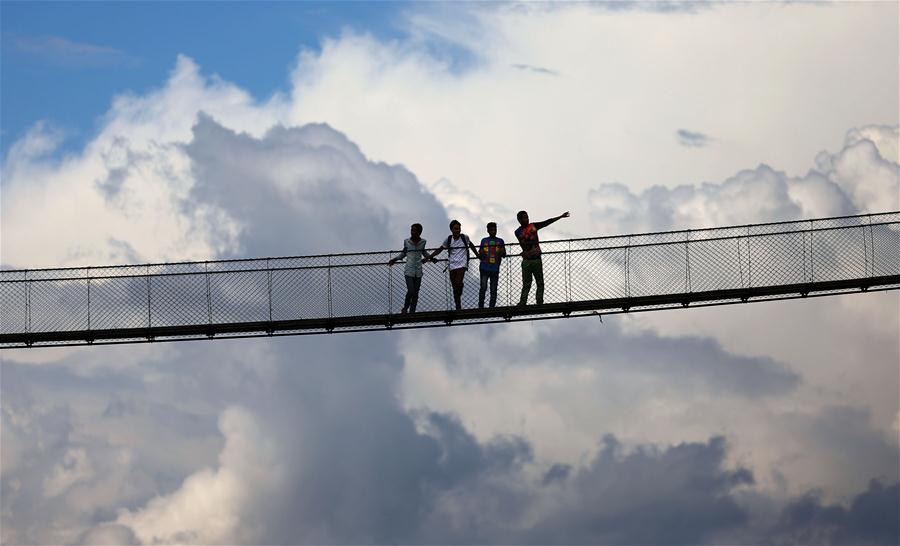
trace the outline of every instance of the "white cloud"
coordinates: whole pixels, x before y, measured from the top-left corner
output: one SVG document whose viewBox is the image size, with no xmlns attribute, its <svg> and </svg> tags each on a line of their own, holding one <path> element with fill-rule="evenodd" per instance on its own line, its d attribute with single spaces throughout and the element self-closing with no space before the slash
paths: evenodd
<svg viewBox="0 0 900 546">
<path fill-rule="evenodd" d="M 893 479 L 897 442 L 890 439 L 897 408 L 898 314 L 897 295 L 890 293 L 799 302 L 646 314 L 608 319 L 610 326 L 589 318 L 574 324 L 507 327 L 454 332 L 444 346 L 444 334 L 406 334 L 405 354 L 410 365 L 404 376 L 407 403 L 455 411 L 480 439 L 509 430 L 533 440 L 538 457 L 576 464 L 601 432 L 610 432 L 627 441 L 674 441 L 685 438 L 700 439 L 711 430 L 734 435 L 735 453 L 759 472 L 758 485 L 776 490 L 784 485 L 778 475 L 790 476 L 789 490 L 795 494 L 829 481 L 829 494 L 838 497 L 862 489 L 875 471 Z M 802 177 L 793 177 L 763 165 L 715 183 L 651 188 L 638 193 L 621 184 L 603 185 L 589 193 L 595 232 L 613 234 L 782 220 L 897 209 L 889 200 L 900 191 L 899 166 L 889 159 L 898 129 L 878 126 L 849 130 L 844 148 L 834 153 L 820 152 L 815 167 Z M 651 377 L 632 378 L 622 370 L 635 371 L 649 342 L 630 337 L 639 332 L 686 343 L 693 335 L 720 343 L 728 357 L 770 357 L 801 377 L 799 388 L 783 398 L 741 404 L 726 390 L 704 394 L 693 384 L 691 398 L 669 393 L 670 381 L 654 387 Z M 822 455 L 823 438 L 815 431 L 834 404 L 872 410 L 858 425 L 879 462 L 855 465 L 852 457 Z M 499 208 L 445 181 L 434 187 L 454 214 L 481 219 Z M 669 371 L 682 380 L 689 376 L 674 361 L 700 358 L 684 346 L 654 356 L 667 363 L 652 376 L 661 380 Z M 556 332 L 538 344 L 555 346 L 559 359 L 541 357 L 541 349 L 531 348 L 540 332 Z M 608 345 L 630 340 L 633 346 L 621 362 L 609 356 Z M 569 349 L 600 344 L 588 354 L 567 357 Z M 732 363 L 720 355 L 724 368 L 745 366 Z M 563 342 L 574 329 L 580 341 Z M 702 375 L 711 379 L 718 373 L 708 368 Z M 803 433 L 788 424 L 802 422 Z M 771 320 L 776 306 L 781 320 Z M 839 167 L 850 161 L 856 169 Z"/>
<path fill-rule="evenodd" d="M 674 186 L 724 178 L 763 162 L 793 177 L 801 177 L 817 151 L 839 147 L 841 135 L 850 127 L 868 123 L 896 123 L 898 112 L 897 6 L 882 4 L 801 5 L 742 4 L 716 7 L 694 13 L 611 12 L 582 5 L 551 9 L 510 7 L 469 9 L 453 17 L 439 9 L 417 12 L 411 23 L 419 41 L 381 43 L 367 36 L 347 35 L 325 42 L 321 53 L 303 53 L 294 74 L 295 89 L 290 118 L 295 123 L 327 121 L 342 129 L 370 153 L 385 160 L 403 162 L 427 182 L 448 178 L 454 185 L 514 210 L 547 206 L 585 217 L 584 192 L 602 183 L 619 182 L 637 192 L 653 185 Z M 682 127 L 699 127 L 716 138 L 716 146 L 697 150 L 680 147 L 671 135 Z M 426 45 L 436 40 L 466 49 L 475 59 L 459 68 L 450 54 L 434 59 Z M 561 77 L 542 77 L 509 67 L 515 63 L 552 67 Z"/>
<path fill-rule="evenodd" d="M 823 151 L 816 156 L 816 165 L 802 177 L 793 177 L 766 165 L 742 171 L 720 183 L 691 184 L 674 187 L 655 186 L 636 193 L 622 184 L 604 184 L 590 190 L 591 219 L 596 232 L 611 234 L 720 226 L 892 211 L 900 207 L 900 165 L 893 160 L 899 127 L 868 126 L 848 131 L 844 148 L 835 153 Z"/>
<path fill-rule="evenodd" d="M 78 155 L 52 157 L 58 136 L 42 125 L 13 147 L 3 166 L 3 264 L 26 266 L 257 255 L 396 247 L 412 221 L 421 220 L 431 241 L 443 235 L 448 215 L 459 216 L 474 237 L 490 219 L 510 230 L 519 207 L 541 218 L 573 208 L 573 219 L 559 233 L 590 233 L 823 215 L 890 205 L 896 181 L 896 128 L 860 125 L 896 121 L 896 18 L 893 4 L 832 6 L 724 6 L 694 14 L 618 13 L 576 7 L 474 9 L 460 18 L 416 14 L 417 34 L 408 42 L 383 43 L 350 32 L 299 58 L 292 93 L 259 104 L 237 86 L 203 74 L 183 56 L 164 85 L 148 95 L 116 98 L 95 139 Z M 662 493 L 678 504 L 678 478 L 622 507 L 609 490 L 599 512 L 579 511 L 585 497 L 571 479 L 581 474 L 608 484 L 623 461 L 656 463 L 673 450 L 640 451 L 689 441 L 697 452 L 711 454 L 704 476 L 721 479 L 724 467 L 752 469 L 760 491 L 779 491 L 772 474 L 782 470 L 788 496 L 810 486 L 850 498 L 880 467 L 896 446 L 876 441 L 896 418 L 897 301 L 889 295 L 662 313 L 602 325 L 594 319 L 550 325 L 456 329 L 440 332 L 182 344 L 167 348 L 94 348 L 42 354 L 60 362 L 39 368 L 3 363 L 3 542 L 133 541 L 230 542 L 433 541 L 435 536 L 523 541 L 531 522 L 551 531 L 568 517 L 632 516 Z M 832 458 L 818 454 L 847 439 L 823 424 L 828 405 L 849 408 L 856 441 L 879 450 L 862 465 L 850 450 Z M 478 53 L 472 64 L 461 67 L 428 47 L 435 35 Z M 716 137 L 716 147 L 686 150 L 671 137 L 680 127 L 698 127 Z M 596 440 L 607 431 L 642 449 L 597 458 Z M 571 482 L 561 495 L 534 492 L 547 465 L 561 462 L 549 484 Z M 415 430 L 410 411 L 453 410 L 463 423 L 431 412 L 431 431 Z M 69 451 L 82 449 L 102 477 L 75 462 L 53 470 Z M 553 69 L 557 78 L 515 68 L 514 63 Z M 732 451 L 706 439 L 720 433 L 728 436 Z M 613 524 L 604 537 L 635 537 Z M 52 505 L 34 499 L 45 491 L 58 492 Z M 569 351 L 574 361 L 559 363 L 551 353 Z M 599 328 L 608 343 L 596 350 Z M 489 526 L 511 520 L 514 530 Z M 832 85 L 837 77 L 860 85 Z"/>
<path fill-rule="evenodd" d="M 138 539 L 144 543 L 183 543 L 202 544 L 255 542 L 262 540 L 264 531 L 243 517 L 243 511 L 254 507 L 260 499 L 271 493 L 284 479 L 283 461 L 274 450 L 272 432 L 254 420 L 253 415 L 240 408 L 229 408 L 222 415 L 219 424 L 226 441 L 217 468 L 201 470 L 187 478 L 178 490 L 169 495 L 152 499 L 139 511 L 122 513 L 117 521 L 133 530 Z"/>
</svg>

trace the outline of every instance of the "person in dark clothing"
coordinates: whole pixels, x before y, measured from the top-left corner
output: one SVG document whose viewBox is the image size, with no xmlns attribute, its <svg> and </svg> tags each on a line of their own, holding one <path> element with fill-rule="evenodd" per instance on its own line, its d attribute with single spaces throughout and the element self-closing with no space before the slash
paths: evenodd
<svg viewBox="0 0 900 546">
<path fill-rule="evenodd" d="M 544 285 L 541 256 L 538 234 L 539 230 L 563 218 L 569 217 L 569 211 L 558 216 L 539 222 L 531 223 L 527 212 L 523 210 L 518 212 L 517 217 L 520 227 L 516 229 L 515 234 L 522 249 L 522 289 L 518 306 L 526 306 L 533 278 L 537 285 L 536 292 L 536 303 L 539 305 L 543 304 Z"/>
<path fill-rule="evenodd" d="M 423 256 L 425 252 L 426 241 L 420 237 L 424 229 L 420 223 L 413 223 L 410 228 L 410 238 L 404 240 L 403 247 L 400 253 L 389 261 L 388 265 L 393 265 L 402 258 L 406 258 L 404 273 L 407 290 L 403 307 L 400 312 L 404 314 L 408 312 L 415 312 L 418 300 L 419 291 L 423 274 L 422 264 L 424 260 Z"/>
<path fill-rule="evenodd" d="M 487 289 L 490 283 L 490 296 L 489 307 L 495 307 L 497 298 L 497 286 L 502 258 L 506 256 L 505 243 L 503 239 L 496 236 L 497 227 L 495 222 L 491 222 L 486 225 L 488 236 L 482 239 L 479 247 L 480 271 L 479 308 L 483 308 Z"/>
<path fill-rule="evenodd" d="M 469 249 L 471 249 L 477 258 L 478 250 L 471 242 L 468 236 L 461 233 L 461 223 L 454 219 L 449 225 L 451 232 L 441 247 L 437 249 L 425 258 L 425 261 L 432 260 L 445 248 L 448 252 L 448 265 L 450 281 L 453 289 L 454 301 L 456 310 L 461 310 L 461 296 L 463 292 L 464 277 L 468 267 Z"/>
</svg>

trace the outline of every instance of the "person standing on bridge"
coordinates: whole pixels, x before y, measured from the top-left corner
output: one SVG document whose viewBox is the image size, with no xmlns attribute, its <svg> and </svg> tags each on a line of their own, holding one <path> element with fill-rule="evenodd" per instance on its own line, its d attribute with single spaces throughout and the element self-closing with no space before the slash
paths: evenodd
<svg viewBox="0 0 900 546">
<path fill-rule="evenodd" d="M 488 236 L 481 240 L 479 256 L 480 260 L 480 272 L 479 309 L 484 307 L 486 291 L 490 282 L 490 295 L 489 308 L 495 307 L 497 298 L 497 286 L 502 258 L 506 256 L 505 243 L 503 239 L 496 236 L 497 226 L 495 222 L 490 222 L 486 225 Z"/>
<path fill-rule="evenodd" d="M 437 249 L 424 259 L 426 261 L 431 260 L 443 250 L 448 249 L 448 265 L 450 280 L 453 291 L 454 301 L 456 310 L 462 310 L 461 299 L 463 291 L 465 273 L 468 269 L 469 249 L 478 257 L 478 250 L 471 242 L 468 236 L 461 232 L 461 225 L 459 221 L 453 219 L 449 225 L 451 232 L 441 247 Z"/>
<path fill-rule="evenodd" d="M 543 304 L 544 285 L 540 245 L 537 231 L 559 220 L 570 216 L 568 211 L 558 216 L 539 222 L 531 223 L 527 212 L 523 210 L 518 212 L 517 217 L 520 227 L 516 229 L 515 234 L 522 249 L 522 288 L 519 306 L 526 306 L 531 286 L 533 277 L 537 285 L 536 292 L 536 303 L 539 305 Z"/>
<path fill-rule="evenodd" d="M 421 238 L 423 228 L 421 224 L 415 223 L 410 226 L 410 238 L 404 240 L 402 249 L 399 254 L 387 263 L 392 266 L 401 259 L 406 258 L 404 273 L 407 290 L 401 314 L 409 312 L 415 313 L 416 309 L 423 272 L 422 264 L 424 260 L 423 256 L 426 246 L 426 240 Z"/>
</svg>

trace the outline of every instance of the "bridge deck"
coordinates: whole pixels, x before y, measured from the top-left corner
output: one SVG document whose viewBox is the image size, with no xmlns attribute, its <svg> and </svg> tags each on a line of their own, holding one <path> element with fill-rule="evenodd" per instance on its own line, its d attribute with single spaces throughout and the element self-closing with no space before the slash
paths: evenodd
<svg viewBox="0 0 900 546">
<path fill-rule="evenodd" d="M 451 291 L 444 267 L 426 264 L 417 314 L 398 314 L 405 292 L 402 266 L 388 266 L 386 261 L 397 253 L 387 252 L 129 266 L 0 271 L 0 348 L 51 345 L 120 343 L 224 337 L 284 335 L 473 324 L 725 304 L 900 288 L 900 213 L 892 213 L 697 230 L 542 242 L 546 288 L 544 304 L 517 306 L 522 283 L 518 257 L 505 258 L 499 279 L 498 308 L 477 309 L 478 260 L 470 260 L 463 310 L 453 311 Z M 509 244 L 510 255 L 519 247 Z"/>
</svg>

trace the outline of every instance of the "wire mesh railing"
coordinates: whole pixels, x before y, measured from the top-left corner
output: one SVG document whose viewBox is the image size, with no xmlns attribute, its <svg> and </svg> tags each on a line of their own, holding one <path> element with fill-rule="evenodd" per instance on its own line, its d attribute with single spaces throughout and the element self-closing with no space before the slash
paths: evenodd
<svg viewBox="0 0 900 546">
<path fill-rule="evenodd" d="M 118 331 L 117 339 L 150 338 L 163 335 L 195 337 L 219 332 L 258 333 L 309 328 L 390 327 L 403 305 L 406 292 L 403 263 L 388 265 L 398 251 L 158 264 L 0 271 L 0 347 L 67 338 L 48 334 L 75 332 L 87 343 Z M 766 295 L 766 287 L 799 286 L 798 290 L 832 290 L 836 281 L 855 281 L 863 290 L 873 283 L 893 287 L 900 272 L 900 212 L 798 221 L 542 242 L 543 305 L 535 306 L 536 285 L 527 296 L 527 311 L 519 307 L 523 281 L 518 244 L 509 244 L 498 276 L 497 307 L 518 310 L 517 315 L 539 315 L 546 309 L 558 312 L 562 303 L 623 301 L 622 307 L 652 305 L 656 296 L 679 296 L 678 301 L 687 302 L 699 294 L 723 294 L 722 299 L 732 298 L 728 291 Z M 416 316 L 404 316 L 406 323 L 447 322 L 446 315 L 455 309 L 446 260 L 424 264 Z M 478 308 L 479 260 L 472 256 L 467 265 L 461 306 L 465 309 Z M 509 318 L 510 314 L 475 313 L 468 318 Z M 384 320 L 354 323 L 350 317 L 388 317 Z M 249 325 L 244 329 L 222 329 L 221 325 Z"/>
</svg>

